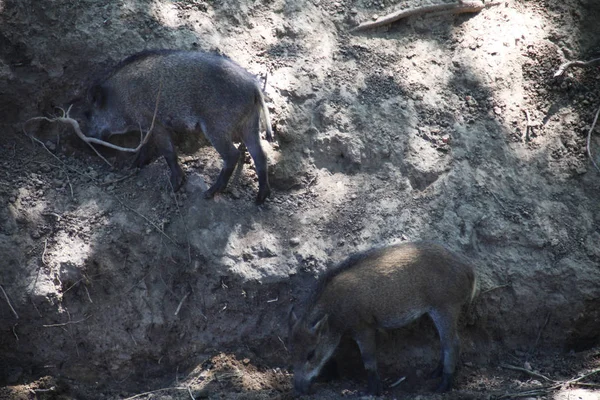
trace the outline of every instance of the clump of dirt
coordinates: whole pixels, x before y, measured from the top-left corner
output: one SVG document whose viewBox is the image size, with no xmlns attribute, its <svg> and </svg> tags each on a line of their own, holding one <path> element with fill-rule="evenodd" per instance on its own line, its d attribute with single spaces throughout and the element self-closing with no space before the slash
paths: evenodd
<svg viewBox="0 0 600 400">
<path fill-rule="evenodd" d="M 562 80 L 552 76 L 563 61 L 598 57 L 600 6 L 591 0 L 507 1 L 476 14 L 416 17 L 364 33 L 349 33 L 358 22 L 401 8 L 424 5 L 418 1 L 290 1 L 246 2 L 135 0 L 126 2 L 10 0 L 0 4 L 0 274 L 0 370 L 1 396 L 8 398 L 121 398 L 151 391 L 140 398 L 218 398 L 288 398 L 292 395 L 286 343 L 288 310 L 305 297 L 323 272 L 353 252 L 400 241 L 425 239 L 438 241 L 474 260 L 481 290 L 462 326 L 463 355 L 454 393 L 433 396 L 427 374 L 437 361 L 437 339 L 430 321 L 424 320 L 380 338 L 379 362 L 389 395 L 398 398 L 485 398 L 536 389 L 534 396 L 594 396 L 593 387 L 564 382 L 598 369 L 600 274 L 600 176 L 587 159 L 586 141 L 600 98 L 598 67 L 571 69 Z M 269 157 L 273 194 L 263 207 L 252 204 L 258 183 L 249 155 L 241 162 L 226 192 L 209 201 L 201 195 L 222 166 L 219 155 L 193 138 L 179 137 L 180 159 L 188 179 L 182 191 L 173 194 L 163 159 L 139 171 L 126 168 L 131 159 L 113 152 L 104 153 L 117 167 L 108 167 L 65 126 L 42 122 L 23 125 L 30 117 L 56 115 L 108 68 L 134 52 L 152 48 L 200 49 L 226 54 L 263 80 L 278 143 L 263 143 Z M 324 399 L 360 395 L 365 388 L 358 350 L 349 342 L 337 354 L 342 380 L 316 384 L 316 395 Z M 600 163 L 597 129 L 591 135 L 591 154 Z M 560 382 L 562 387 L 533 375 L 533 371 Z M 530 372 L 501 368 L 507 363 Z M 598 384 L 598 373 L 583 381 Z M 391 389 L 401 375 L 408 379 Z"/>
</svg>

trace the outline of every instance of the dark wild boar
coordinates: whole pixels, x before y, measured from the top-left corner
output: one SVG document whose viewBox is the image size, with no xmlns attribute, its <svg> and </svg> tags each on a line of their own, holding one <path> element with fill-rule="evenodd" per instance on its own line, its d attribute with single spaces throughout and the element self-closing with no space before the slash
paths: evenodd
<svg viewBox="0 0 600 400">
<path fill-rule="evenodd" d="M 304 315 L 299 319 L 291 309 L 289 321 L 290 333 L 289 337 L 294 369 L 294 387 L 298 393 L 307 393 L 313 380 L 334 352 L 343 334 L 349 333 L 358 345 L 368 377 L 368 389 L 371 394 L 379 394 L 382 389 L 377 369 L 375 336 L 378 329 L 388 329 L 401 327 L 425 314 L 429 314 L 437 329 L 441 342 L 441 362 L 432 375 L 436 377 L 443 376 L 437 391 L 445 391 L 451 388 L 460 345 L 457 330 L 457 323 L 462 306 L 472 299 L 475 289 L 475 272 L 468 262 L 440 245 L 424 242 L 415 242 L 396 245 L 355 254 L 324 275 L 308 303 Z"/>
<path fill-rule="evenodd" d="M 210 198 L 216 193 L 224 190 L 240 156 L 240 151 L 234 146 L 234 142 L 243 142 L 254 160 L 260 188 L 255 202 L 262 204 L 270 193 L 267 168 L 267 159 L 260 143 L 259 122 L 262 114 L 266 131 L 267 140 L 273 140 L 269 115 L 260 87 L 253 76 L 234 62 L 222 56 L 197 51 L 158 50 L 139 53 L 125 59 L 90 89 L 88 97 L 91 104 L 85 115 L 87 120 L 84 124 L 88 136 L 105 140 L 112 135 L 141 130 L 145 133 L 151 126 L 155 115 L 155 123 L 149 141 L 138 153 L 135 164 L 140 167 L 149 162 L 154 153 L 164 156 L 171 171 L 171 182 L 175 190 L 179 189 L 185 177 L 178 160 L 170 133 L 197 134 L 202 132 L 222 157 L 224 165 L 216 181 L 205 193 L 205 197 Z"/>
</svg>

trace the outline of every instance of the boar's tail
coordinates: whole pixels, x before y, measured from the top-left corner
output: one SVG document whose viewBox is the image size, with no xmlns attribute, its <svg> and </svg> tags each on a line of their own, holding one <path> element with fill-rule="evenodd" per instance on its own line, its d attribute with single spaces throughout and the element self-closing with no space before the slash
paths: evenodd
<svg viewBox="0 0 600 400">
<path fill-rule="evenodd" d="M 260 107 L 262 111 L 263 122 L 265 126 L 266 133 L 266 137 L 267 141 L 272 142 L 273 140 L 273 136 L 269 111 L 265 103 L 264 96 L 260 88 L 257 87 L 256 90 L 258 98 L 260 102 Z"/>
</svg>

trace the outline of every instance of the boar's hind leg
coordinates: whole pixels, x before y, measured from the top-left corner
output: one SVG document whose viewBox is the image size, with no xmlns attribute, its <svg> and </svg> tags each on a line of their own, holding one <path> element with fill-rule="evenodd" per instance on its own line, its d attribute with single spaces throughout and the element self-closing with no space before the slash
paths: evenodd
<svg viewBox="0 0 600 400">
<path fill-rule="evenodd" d="M 224 164 L 216 181 L 204 194 L 204 198 L 212 198 L 215 194 L 224 190 L 234 170 L 240 155 L 240 153 L 236 147 L 229 141 L 223 141 L 213 141 L 213 145 L 223 159 Z"/>
<path fill-rule="evenodd" d="M 170 180 L 174 191 L 179 190 L 185 179 L 185 175 L 178 162 L 176 152 L 169 132 L 165 128 L 161 127 L 155 126 L 152 134 L 154 137 L 152 141 L 159 154 L 164 157 L 171 171 L 171 175 Z"/>
<path fill-rule="evenodd" d="M 374 395 L 378 395 L 382 392 L 382 387 L 377 369 L 376 350 L 376 345 L 375 330 L 368 327 L 366 327 L 360 331 L 354 334 L 354 339 L 358 345 L 360 350 L 365 369 L 368 374 L 368 392 Z"/>
<path fill-rule="evenodd" d="M 459 354 L 460 342 L 457 331 L 457 319 L 460 309 L 455 307 L 450 307 L 447 309 L 435 309 L 429 312 L 430 315 L 438 331 L 441 344 L 441 357 L 440 364 L 434 373 L 441 373 L 442 380 L 436 391 L 439 392 L 445 392 L 451 388 L 453 381 L 455 369 Z"/>
<path fill-rule="evenodd" d="M 268 173 L 267 158 L 260 144 L 259 127 L 259 115 L 258 111 L 249 121 L 243 129 L 242 136 L 243 141 L 247 149 L 254 161 L 255 167 L 259 182 L 259 191 L 255 201 L 258 204 L 262 204 L 269 195 L 271 191 L 268 179 Z"/>
</svg>

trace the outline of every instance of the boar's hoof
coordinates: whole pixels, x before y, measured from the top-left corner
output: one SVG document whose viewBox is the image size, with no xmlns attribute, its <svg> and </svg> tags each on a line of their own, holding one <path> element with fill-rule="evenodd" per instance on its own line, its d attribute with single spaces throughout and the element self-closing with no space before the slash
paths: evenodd
<svg viewBox="0 0 600 400">
<path fill-rule="evenodd" d="M 170 180 L 174 191 L 177 192 L 181 187 L 185 181 L 185 174 L 181 171 L 177 172 L 179 173 L 172 173 Z"/>
<path fill-rule="evenodd" d="M 382 392 L 382 385 L 378 375 L 375 371 L 375 373 L 369 373 L 368 378 L 368 393 L 371 395 L 379 396 Z"/>
<path fill-rule="evenodd" d="M 452 374 L 444 373 L 443 372 L 442 380 L 440 384 L 436 390 L 437 393 L 447 392 L 451 389 L 453 381 L 453 377 Z"/>
<path fill-rule="evenodd" d="M 214 191 L 212 187 L 208 189 L 203 193 L 203 197 L 206 199 L 212 199 L 216 193 L 217 192 L 215 189 Z"/>
<path fill-rule="evenodd" d="M 429 376 L 429 379 L 434 379 L 442 377 L 443 371 L 443 365 L 441 362 L 431 373 Z"/>
<path fill-rule="evenodd" d="M 270 187 L 268 186 L 264 187 L 266 188 L 260 188 L 257 196 L 255 202 L 258 206 L 259 205 L 263 204 L 268 196 L 270 195 L 271 191 Z"/>
</svg>

